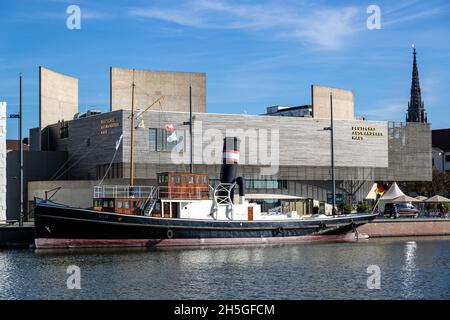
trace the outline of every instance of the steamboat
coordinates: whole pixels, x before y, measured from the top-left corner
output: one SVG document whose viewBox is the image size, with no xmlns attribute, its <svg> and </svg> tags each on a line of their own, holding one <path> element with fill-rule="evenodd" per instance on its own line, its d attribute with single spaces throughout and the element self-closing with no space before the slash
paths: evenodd
<svg viewBox="0 0 450 320">
<path fill-rule="evenodd" d="M 89 247 L 144 246 L 190 246 L 264 244 L 318 240 L 345 240 L 352 237 L 357 227 L 373 220 L 377 216 L 373 214 L 358 214 L 306 217 L 298 215 L 295 210 L 273 214 L 261 212 L 261 204 L 246 200 L 244 179 L 237 176 L 239 157 L 239 139 L 235 137 L 225 137 L 223 147 L 223 158 L 220 175 L 220 183 L 214 187 L 210 186 L 208 175 L 203 173 L 193 173 L 192 160 L 192 142 L 190 151 L 191 163 L 189 172 L 165 172 L 157 174 L 157 185 L 148 187 L 134 185 L 133 145 L 134 139 L 134 121 L 164 97 L 158 99 L 136 117 L 134 111 L 134 80 L 132 94 L 131 127 L 130 186 L 108 186 L 100 185 L 95 187 L 92 208 L 77 208 L 56 203 L 46 199 L 35 199 L 35 244 L 37 248 Z M 192 103 L 190 98 L 190 134 L 192 140 Z M 235 196 L 236 188 L 239 192 L 239 197 Z"/>
<path fill-rule="evenodd" d="M 158 174 L 158 185 L 153 187 L 133 186 L 97 186 L 94 190 L 93 207 L 88 209 L 75 208 L 47 201 L 37 201 L 35 211 L 35 242 L 37 248 L 138 246 L 188 246 L 264 244 L 318 240 L 343 240 L 351 238 L 357 227 L 375 219 L 375 214 L 357 214 L 310 217 L 299 216 L 296 211 L 273 214 L 261 212 L 261 205 L 246 200 L 244 178 L 236 177 L 239 155 L 239 140 L 234 137 L 224 138 L 223 159 L 219 184 L 214 188 L 210 187 L 208 174 L 183 172 L 166 172 Z M 233 195 L 238 188 L 239 197 Z"/>
</svg>

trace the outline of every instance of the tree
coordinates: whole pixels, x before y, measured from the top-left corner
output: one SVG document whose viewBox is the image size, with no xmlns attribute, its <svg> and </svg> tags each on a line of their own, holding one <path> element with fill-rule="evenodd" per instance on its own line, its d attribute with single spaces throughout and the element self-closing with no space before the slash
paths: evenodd
<svg viewBox="0 0 450 320">
<path fill-rule="evenodd" d="M 407 182 L 399 183 L 400 187 L 405 193 L 410 194 L 415 193 L 429 197 L 438 194 L 445 196 L 450 196 L 450 173 L 437 170 L 433 168 L 432 177 L 432 181 L 414 182 Z"/>
</svg>

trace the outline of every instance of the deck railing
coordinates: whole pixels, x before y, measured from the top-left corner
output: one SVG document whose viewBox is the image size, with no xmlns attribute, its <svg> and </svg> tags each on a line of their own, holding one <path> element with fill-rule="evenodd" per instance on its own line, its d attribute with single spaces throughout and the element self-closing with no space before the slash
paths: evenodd
<svg viewBox="0 0 450 320">
<path fill-rule="evenodd" d="M 107 185 L 103 186 L 94 186 L 94 198 L 98 199 L 101 198 L 148 198 L 152 193 L 155 187 L 153 186 L 110 186 Z"/>
<path fill-rule="evenodd" d="M 144 198 L 149 200 L 154 198 L 167 199 L 208 199 L 212 198 L 213 188 L 209 186 L 182 186 L 176 187 L 160 186 L 156 187 L 152 186 L 94 186 L 94 198 L 98 199 L 105 198 Z"/>
</svg>

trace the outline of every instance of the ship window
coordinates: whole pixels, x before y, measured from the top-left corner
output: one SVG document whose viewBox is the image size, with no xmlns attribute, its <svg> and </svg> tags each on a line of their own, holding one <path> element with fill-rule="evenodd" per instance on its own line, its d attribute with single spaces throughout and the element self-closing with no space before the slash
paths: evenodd
<svg viewBox="0 0 450 320">
<path fill-rule="evenodd" d="M 194 183 L 194 177 L 193 176 L 189 176 L 189 183 L 192 184 Z"/>
<path fill-rule="evenodd" d="M 178 174 L 176 177 L 176 183 L 180 183 L 180 177 Z"/>
<path fill-rule="evenodd" d="M 117 204 L 117 208 L 120 209 L 122 208 L 122 201 L 118 201 Z"/>
<path fill-rule="evenodd" d="M 129 201 L 125 201 L 124 205 L 125 203 L 125 209 L 129 209 L 130 207 L 130 202 Z"/>
</svg>

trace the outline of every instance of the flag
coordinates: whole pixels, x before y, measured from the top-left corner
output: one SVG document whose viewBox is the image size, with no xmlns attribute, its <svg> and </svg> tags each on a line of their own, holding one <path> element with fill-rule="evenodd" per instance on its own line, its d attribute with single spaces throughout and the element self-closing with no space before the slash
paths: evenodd
<svg viewBox="0 0 450 320">
<path fill-rule="evenodd" d="M 175 131 L 173 131 L 173 133 L 169 136 L 167 137 L 167 141 L 168 143 L 177 142 L 178 140 L 178 138 Z"/>
<path fill-rule="evenodd" d="M 174 130 L 174 126 L 172 122 L 170 121 L 168 121 L 165 125 L 165 129 L 168 133 L 172 133 Z"/>
<path fill-rule="evenodd" d="M 145 124 L 144 119 L 141 119 L 136 127 L 136 129 L 143 128 L 145 128 Z"/>
</svg>

